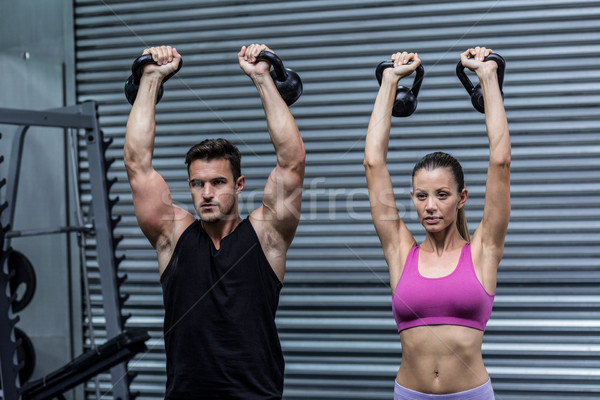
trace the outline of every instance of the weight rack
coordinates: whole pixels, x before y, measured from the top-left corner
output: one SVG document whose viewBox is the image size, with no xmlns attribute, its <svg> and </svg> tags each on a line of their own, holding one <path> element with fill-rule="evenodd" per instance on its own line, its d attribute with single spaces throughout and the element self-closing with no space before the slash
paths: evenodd
<svg viewBox="0 0 600 400">
<path fill-rule="evenodd" d="M 115 250 L 118 243 L 123 237 L 115 238 L 113 232 L 120 218 L 111 218 L 111 211 L 119 198 L 109 199 L 108 192 L 117 179 L 107 180 L 107 170 L 114 159 L 105 160 L 105 151 L 113 140 L 104 140 L 98 123 L 97 104 L 90 101 L 79 105 L 44 111 L 36 111 L 0 108 L 0 124 L 19 125 L 13 145 L 12 157 L 7 179 L 0 180 L 0 188 L 6 185 L 6 199 L 0 203 L 0 247 L 0 358 L 0 375 L 4 400 L 18 400 L 23 395 L 18 373 L 22 366 L 17 365 L 15 352 L 19 344 L 12 339 L 14 327 L 19 320 L 18 316 L 13 315 L 10 296 L 8 264 L 6 255 L 9 241 L 6 237 L 13 221 L 21 158 L 24 137 L 30 126 L 38 126 L 71 129 L 85 130 L 85 139 L 89 165 L 91 192 L 90 218 L 93 222 L 93 229 L 85 231 L 94 233 L 96 240 L 96 249 L 108 340 L 115 338 L 123 333 L 124 325 L 129 316 L 123 316 L 121 311 L 127 296 L 120 295 L 120 287 L 126 279 L 126 274 L 121 275 L 117 273 L 118 266 L 124 257 L 116 257 Z M 134 375 L 127 372 L 127 361 L 123 361 L 110 368 L 113 400 L 129 400 L 135 398 L 128 388 Z M 0 154 L 0 162 L 4 161 Z"/>
</svg>

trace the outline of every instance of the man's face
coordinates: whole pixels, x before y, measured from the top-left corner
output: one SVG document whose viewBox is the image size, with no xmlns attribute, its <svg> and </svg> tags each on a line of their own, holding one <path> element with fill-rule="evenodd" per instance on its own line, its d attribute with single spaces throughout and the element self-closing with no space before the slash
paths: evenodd
<svg viewBox="0 0 600 400">
<path fill-rule="evenodd" d="M 244 184 L 244 176 L 240 177 L 236 180 L 234 180 L 229 161 L 223 158 L 218 158 L 209 160 L 194 160 L 189 167 L 189 184 L 195 209 L 200 218 L 204 222 L 215 222 L 232 218 L 237 218 L 238 214 L 237 209 L 238 194 L 242 191 Z"/>
</svg>

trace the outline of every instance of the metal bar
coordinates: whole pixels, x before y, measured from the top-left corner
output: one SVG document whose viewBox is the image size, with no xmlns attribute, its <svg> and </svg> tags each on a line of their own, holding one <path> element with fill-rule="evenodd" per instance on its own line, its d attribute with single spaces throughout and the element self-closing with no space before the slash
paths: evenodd
<svg viewBox="0 0 600 400">
<path fill-rule="evenodd" d="M 13 155 L 18 157 L 12 162 L 9 182 L 10 194 L 7 192 L 10 207 L 9 216 L 0 219 L 12 223 L 17 190 L 24 134 L 30 126 L 40 126 L 85 129 L 90 167 L 90 181 L 92 185 L 92 206 L 97 244 L 97 249 L 107 333 L 109 338 L 119 335 L 123 331 L 112 229 L 104 155 L 104 146 L 102 134 L 98 126 L 95 102 L 90 102 L 80 105 L 57 110 L 41 111 L 32 111 L 0 108 L 0 124 L 9 124 L 22 125 L 13 148 Z M 7 295 L 0 294 L 0 310 L 8 316 L 8 323 L 1 324 L 0 352 L 3 363 L 0 367 L 0 375 L 3 381 L 3 395 L 5 399 L 18 399 L 19 381 L 14 379 L 17 369 L 12 362 L 15 346 L 10 337 L 15 321 L 11 319 L 11 309 Z M 113 397 L 122 400 L 130 400 L 129 383 L 125 361 L 111 368 L 112 388 Z M 6 243 L 12 237 L 71 232 L 82 232 L 90 230 L 89 226 L 75 227 L 67 227 L 22 231 L 11 231 L 6 234 Z M 7 282 L 7 274 L 0 270 L 0 289 L 5 289 Z M 0 256 L 5 243 L 3 236 L 0 251 Z M 9 306 L 5 311 L 2 306 Z"/>
<path fill-rule="evenodd" d="M 9 279 L 8 278 L 8 259 L 0 247 L 0 318 L 2 321 L 0 324 L 0 379 L 2 386 L 2 391 L 0 392 L 5 400 L 12 399 L 19 399 L 19 393 L 20 383 L 18 373 L 18 369 L 14 362 L 16 349 L 16 345 L 12 338 L 14 326 L 18 320 L 18 316 L 14 317 L 12 313 L 12 308 L 8 292 Z M 1 235 L 2 227 L 0 225 L 0 239 L 2 239 Z"/>
<path fill-rule="evenodd" d="M 24 237 L 45 235 L 52 234 L 64 233 L 77 232 L 89 232 L 93 229 L 93 225 L 89 224 L 84 226 L 67 226 L 55 228 L 35 229 L 25 230 L 17 231 L 19 230 L 14 230 L 6 232 L 5 237 L 6 238 Z"/>
<path fill-rule="evenodd" d="M 98 374 L 106 370 L 113 365 L 125 362 L 140 352 L 148 350 L 144 342 L 150 338 L 146 330 L 138 328 L 127 331 L 108 341 L 94 350 L 89 350 L 59 369 L 33 382 L 28 382 L 22 389 L 24 399 L 31 400 L 40 400 L 53 398 Z"/>
<path fill-rule="evenodd" d="M 15 325 L 18 321 L 19 316 L 13 316 L 9 283 L 8 258 L 3 250 L 4 242 L 4 228 L 1 222 L 4 212 L 0 208 L 0 322 L 0 381 L 1 387 L 0 394 L 3 399 L 19 399 L 20 380 L 18 373 L 18 369 L 15 363 L 16 344 L 13 339 L 13 330 Z"/>
<path fill-rule="evenodd" d="M 78 234 L 79 244 L 79 254 L 85 300 L 85 309 L 89 334 L 90 338 L 91 350 L 96 350 L 95 336 L 92 317 L 92 311 L 89 280 L 88 270 L 87 270 L 85 253 L 86 243 L 86 238 L 82 231 Z M 77 160 L 77 133 L 73 129 L 69 129 L 67 134 L 68 146 L 68 158 L 70 162 L 70 168 L 73 190 L 75 197 L 76 213 L 77 221 L 80 226 L 84 226 L 83 211 L 81 205 L 78 176 L 79 172 Z M 96 400 L 101 399 L 100 384 L 100 380 L 98 374 L 94 378 Z"/>
<path fill-rule="evenodd" d="M 86 130 L 86 145 L 89 163 L 89 170 L 92 195 L 92 210 L 94 217 L 94 227 L 96 234 L 96 245 L 106 325 L 107 337 L 112 338 L 120 334 L 123 330 L 122 317 L 120 307 L 119 289 L 115 256 L 114 242 L 108 194 L 109 189 L 107 184 L 104 151 L 104 145 L 102 133 L 96 123 L 93 128 Z M 123 400 L 130 400 L 129 384 L 127 375 L 126 363 L 124 362 L 111 369 L 112 388 L 113 398 Z M 93 115 L 97 123 L 95 103 L 84 103 L 82 107 L 84 112 Z"/>
<path fill-rule="evenodd" d="M 57 111 L 36 111 L 4 108 L 0 108 L 0 124 L 26 125 L 37 126 L 43 126 L 68 128 L 91 129 L 94 127 L 95 121 L 92 120 L 89 115 L 69 113 Z"/>
<path fill-rule="evenodd" d="M 13 146 L 13 154 L 16 158 L 12 161 L 7 195 L 10 207 L 8 216 L 0 218 L 0 222 L 13 222 L 24 136 L 30 126 L 43 126 L 86 129 L 87 148 L 90 160 L 90 178 L 93 193 L 92 206 L 96 230 L 98 259 L 99 263 L 107 332 L 109 338 L 119 335 L 123 331 L 118 285 L 107 183 L 106 180 L 103 141 L 102 134 L 98 126 L 95 103 L 91 102 L 65 109 L 45 111 L 32 111 L 0 108 L 0 123 L 22 125 Z M 14 379 L 17 370 L 12 362 L 15 345 L 10 338 L 14 321 L 10 320 L 11 308 L 6 294 L 0 304 L 8 306 L 5 313 L 9 319 L 3 326 L 0 344 L 0 351 L 3 360 L 11 363 L 0 366 L 0 375 L 2 379 L 4 398 L 18 398 L 19 381 Z M 124 400 L 130 400 L 129 384 L 127 377 L 126 363 L 122 362 L 111 369 L 113 398 Z M 89 231 L 89 226 L 74 227 L 68 226 L 56 228 L 7 232 L 6 241 L 2 238 L 2 248 L 9 243 L 11 237 L 28 236 L 56 233 Z M 5 288 L 7 283 L 5 271 L 0 271 L 0 288 Z M 0 247 L 0 257 L 2 252 Z"/>
<path fill-rule="evenodd" d="M 29 125 L 18 127 L 13 143 L 7 179 L 6 200 L 9 206 L 5 213 L 1 214 L 1 222 L 3 226 L 9 227 L 13 226 L 15 211 L 16 200 L 18 189 L 19 178 L 20 174 L 24 139 L 29 127 Z M 4 252 L 10 247 L 10 240 L 6 239 L 3 245 Z"/>
<path fill-rule="evenodd" d="M 46 111 L 55 112 L 66 114 L 83 114 L 82 112 L 82 108 L 81 104 L 77 104 L 77 105 L 68 106 L 51 109 L 49 109 Z"/>
</svg>

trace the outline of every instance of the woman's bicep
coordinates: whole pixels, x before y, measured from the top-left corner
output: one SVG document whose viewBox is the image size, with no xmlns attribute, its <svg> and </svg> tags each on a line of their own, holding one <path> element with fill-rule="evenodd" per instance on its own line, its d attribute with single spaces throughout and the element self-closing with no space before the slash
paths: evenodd
<svg viewBox="0 0 600 400">
<path fill-rule="evenodd" d="M 509 165 L 493 165 L 491 162 L 488 172 L 486 187 L 483 217 L 481 222 L 474 235 L 474 238 L 480 241 L 486 259 L 494 258 L 499 262 L 503 252 L 504 244 L 510 217 L 510 169 Z"/>
<path fill-rule="evenodd" d="M 366 173 L 369 195 L 370 206 L 373 223 L 387 258 L 389 252 L 395 253 L 395 251 L 405 244 L 411 244 L 414 240 L 400 216 L 398 210 L 392 184 L 391 178 L 386 167 L 378 167 L 366 166 Z"/>
</svg>

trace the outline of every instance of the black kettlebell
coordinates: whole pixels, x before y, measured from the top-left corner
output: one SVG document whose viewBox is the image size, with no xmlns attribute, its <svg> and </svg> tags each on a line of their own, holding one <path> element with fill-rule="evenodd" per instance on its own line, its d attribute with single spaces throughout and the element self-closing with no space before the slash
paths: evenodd
<svg viewBox="0 0 600 400">
<path fill-rule="evenodd" d="M 420 89 L 424 74 L 424 68 L 421 63 L 417 68 L 415 77 L 412 88 L 408 88 L 403 86 L 398 86 L 392 111 L 392 115 L 396 117 L 407 117 L 413 114 L 417 107 L 417 97 Z M 394 68 L 394 61 L 383 61 L 377 66 L 375 74 L 379 84 L 381 86 L 383 71 L 388 68 Z M 408 63 L 411 64 L 412 60 Z"/>
<path fill-rule="evenodd" d="M 485 113 L 483 93 L 479 82 L 475 87 L 467 76 L 464 70 L 465 68 L 459 60 L 456 69 L 456 73 L 467 92 L 471 97 L 471 102 L 475 109 L 481 113 Z M 497 73 L 499 86 L 503 99 L 504 95 L 502 89 L 506 63 L 502 56 L 496 53 L 492 53 L 485 57 L 483 61 L 493 61 L 497 63 Z"/>
<path fill-rule="evenodd" d="M 132 73 L 127 80 L 124 87 L 125 95 L 130 104 L 133 105 L 139 89 L 140 80 L 143 73 L 143 67 L 148 64 L 155 63 L 151 54 L 145 54 L 135 59 L 132 65 Z M 163 84 L 180 70 L 183 63 L 181 58 L 177 69 L 163 78 L 157 97 L 156 103 L 160 102 L 164 92 Z"/>
<path fill-rule="evenodd" d="M 298 74 L 294 71 L 288 68 L 285 68 L 282 61 L 275 53 L 268 51 L 262 51 L 257 57 L 257 61 L 265 61 L 270 63 L 273 68 L 270 72 L 279 93 L 287 105 L 290 106 L 296 102 L 303 92 L 303 87 L 302 82 Z"/>
</svg>

